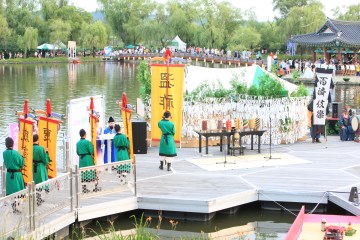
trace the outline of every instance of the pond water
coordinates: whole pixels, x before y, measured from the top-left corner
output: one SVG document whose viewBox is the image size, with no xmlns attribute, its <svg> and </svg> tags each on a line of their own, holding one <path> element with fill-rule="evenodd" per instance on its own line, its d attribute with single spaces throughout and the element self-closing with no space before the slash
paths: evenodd
<svg viewBox="0 0 360 240">
<path fill-rule="evenodd" d="M 17 121 L 16 111 L 22 111 L 25 98 L 29 100 L 29 107 L 33 109 L 45 109 L 46 98 L 51 99 L 52 111 L 65 114 L 68 100 L 95 95 L 105 95 L 106 117 L 113 116 L 115 120 L 120 119 L 119 110 L 115 100 L 121 99 L 122 91 L 127 93 L 129 103 L 134 104 L 139 96 L 140 83 L 135 79 L 136 69 L 136 64 L 130 63 L 104 62 L 90 62 L 92 63 L 70 64 L 65 63 L 59 64 L 0 64 L 0 109 L 1 113 L 0 118 L 0 151 L 6 150 L 3 141 L 8 134 L 8 125 Z M 257 207 L 244 209 L 233 216 L 218 214 L 214 219 L 207 223 L 185 222 L 180 222 L 176 229 L 180 231 L 201 232 L 199 231 L 213 232 L 217 229 L 222 229 L 244 225 L 250 222 L 270 222 L 279 223 L 278 228 L 274 225 L 267 229 L 267 233 L 278 233 L 278 239 L 282 239 L 283 234 L 287 232 L 289 225 L 295 219 L 292 215 L 285 213 L 266 212 Z M 360 103 L 359 86 L 336 86 L 334 97 L 335 101 L 348 102 L 359 110 Z M 117 229 L 133 228 L 133 222 L 126 216 L 115 222 Z M 230 66 L 207 63 L 208 67 L 228 67 Z M 62 124 L 61 131 L 65 133 L 66 121 Z M 167 222 L 161 228 L 172 229 Z M 192 63 L 201 66 L 205 63 Z M 3 162 L 1 153 L 0 164 Z M 312 87 L 308 85 L 310 93 Z"/>
<path fill-rule="evenodd" d="M 65 114 L 68 100 L 90 96 L 101 95 L 105 95 L 106 113 L 105 119 L 112 115 L 117 121 L 120 120 L 120 112 L 115 100 L 120 100 L 123 90 L 127 93 L 129 103 L 135 104 L 139 94 L 140 83 L 135 79 L 136 64 L 127 63 L 101 62 L 95 62 L 91 63 L 71 64 L 62 63 L 60 64 L 0 64 L 0 110 L 2 113 L 0 116 L 0 151 L 2 152 L 5 148 L 3 141 L 8 134 L 8 124 L 17 122 L 17 118 L 16 111 L 23 111 L 24 99 L 29 99 L 29 108 L 34 109 L 42 109 L 46 110 L 45 105 L 48 98 L 51 100 L 52 110 L 54 112 Z M 64 132 L 67 124 L 65 119 L 60 131 Z"/>
</svg>

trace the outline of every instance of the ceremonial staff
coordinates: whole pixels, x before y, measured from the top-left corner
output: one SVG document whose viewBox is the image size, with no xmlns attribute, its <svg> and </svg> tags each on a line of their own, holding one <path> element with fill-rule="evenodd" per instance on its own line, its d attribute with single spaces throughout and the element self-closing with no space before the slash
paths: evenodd
<svg viewBox="0 0 360 240">
<path fill-rule="evenodd" d="M 46 134 L 45 132 L 46 140 L 46 152 L 48 155 L 49 147 L 49 139 L 50 135 L 49 126 L 49 119 L 51 116 L 51 104 L 50 99 L 47 99 L 46 102 L 46 116 L 47 114 L 46 123 Z M 53 171 L 53 169 L 51 168 L 53 160 L 50 158 L 50 154 L 49 156 L 49 163 L 47 167 L 48 170 Z"/>
<path fill-rule="evenodd" d="M 26 120 L 28 116 L 29 112 L 28 105 L 28 99 L 25 99 L 24 104 L 24 109 L 23 113 L 24 119 L 22 132 L 21 147 L 23 157 L 24 159 L 26 154 L 24 150 L 25 145 L 26 129 Z M 26 173 L 27 172 L 26 168 L 27 169 L 26 161 L 24 161 L 24 166 L 21 170 L 22 174 L 23 175 L 27 178 L 28 177 Z M 21 121 L 19 117 L 19 124 L 21 124 Z"/>
<path fill-rule="evenodd" d="M 96 151 L 96 130 L 95 126 L 94 126 L 97 120 L 97 118 L 94 113 L 95 113 L 94 108 L 94 98 L 92 97 L 90 97 L 90 125 L 91 137 L 91 141 L 94 147 L 94 153 L 93 157 L 95 166 L 97 162 Z"/>
<path fill-rule="evenodd" d="M 129 151 L 130 159 L 133 159 L 133 146 L 132 131 L 131 118 L 132 114 L 132 110 L 127 107 L 128 105 L 127 97 L 125 92 L 122 93 L 122 98 L 121 109 L 120 113 L 122 116 L 124 124 L 124 129 L 125 133 L 129 140 Z"/>
</svg>

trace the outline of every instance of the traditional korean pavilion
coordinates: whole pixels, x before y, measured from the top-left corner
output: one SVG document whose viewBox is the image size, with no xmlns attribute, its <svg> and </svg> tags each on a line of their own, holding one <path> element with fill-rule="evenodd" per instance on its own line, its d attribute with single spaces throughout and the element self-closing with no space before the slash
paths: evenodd
<svg viewBox="0 0 360 240">
<path fill-rule="evenodd" d="M 298 45 L 313 49 L 313 61 L 315 61 L 317 52 L 324 52 L 324 58 L 328 60 L 330 59 L 330 55 L 335 55 L 339 62 L 342 62 L 344 55 L 349 61 L 358 54 L 360 54 L 360 21 L 350 21 L 334 20 L 328 18 L 325 24 L 316 32 L 307 34 L 297 35 L 292 36 L 289 41 Z"/>
</svg>

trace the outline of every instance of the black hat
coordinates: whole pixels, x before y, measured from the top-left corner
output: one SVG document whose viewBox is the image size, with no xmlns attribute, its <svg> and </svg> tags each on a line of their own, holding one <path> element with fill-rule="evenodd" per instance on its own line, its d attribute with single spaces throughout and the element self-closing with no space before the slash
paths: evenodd
<svg viewBox="0 0 360 240">
<path fill-rule="evenodd" d="M 115 122 L 113 117 L 110 116 L 108 122 L 108 123 L 113 122 Z"/>
</svg>

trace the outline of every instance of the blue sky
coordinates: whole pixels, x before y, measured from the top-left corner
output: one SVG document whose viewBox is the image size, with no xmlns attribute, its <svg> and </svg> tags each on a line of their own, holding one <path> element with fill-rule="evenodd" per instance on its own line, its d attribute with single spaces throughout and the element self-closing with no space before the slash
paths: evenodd
<svg viewBox="0 0 360 240">
<path fill-rule="evenodd" d="M 243 10 L 253 8 L 257 15 L 258 20 L 261 21 L 271 20 L 278 14 L 272 11 L 272 0 L 253 0 L 249 1 L 239 0 L 227 0 L 234 6 L 240 8 Z M 325 5 L 325 12 L 328 17 L 333 17 L 331 10 L 338 6 L 342 7 L 343 6 L 347 6 L 360 3 L 356 0 L 325 0 L 320 1 Z M 97 0 L 70 0 L 70 3 L 72 3 L 76 6 L 83 8 L 89 12 L 95 11 L 98 6 L 97 4 Z M 166 2 L 166 0 L 156 0 L 159 2 Z M 338 3 L 341 2 L 341 4 Z"/>
</svg>

